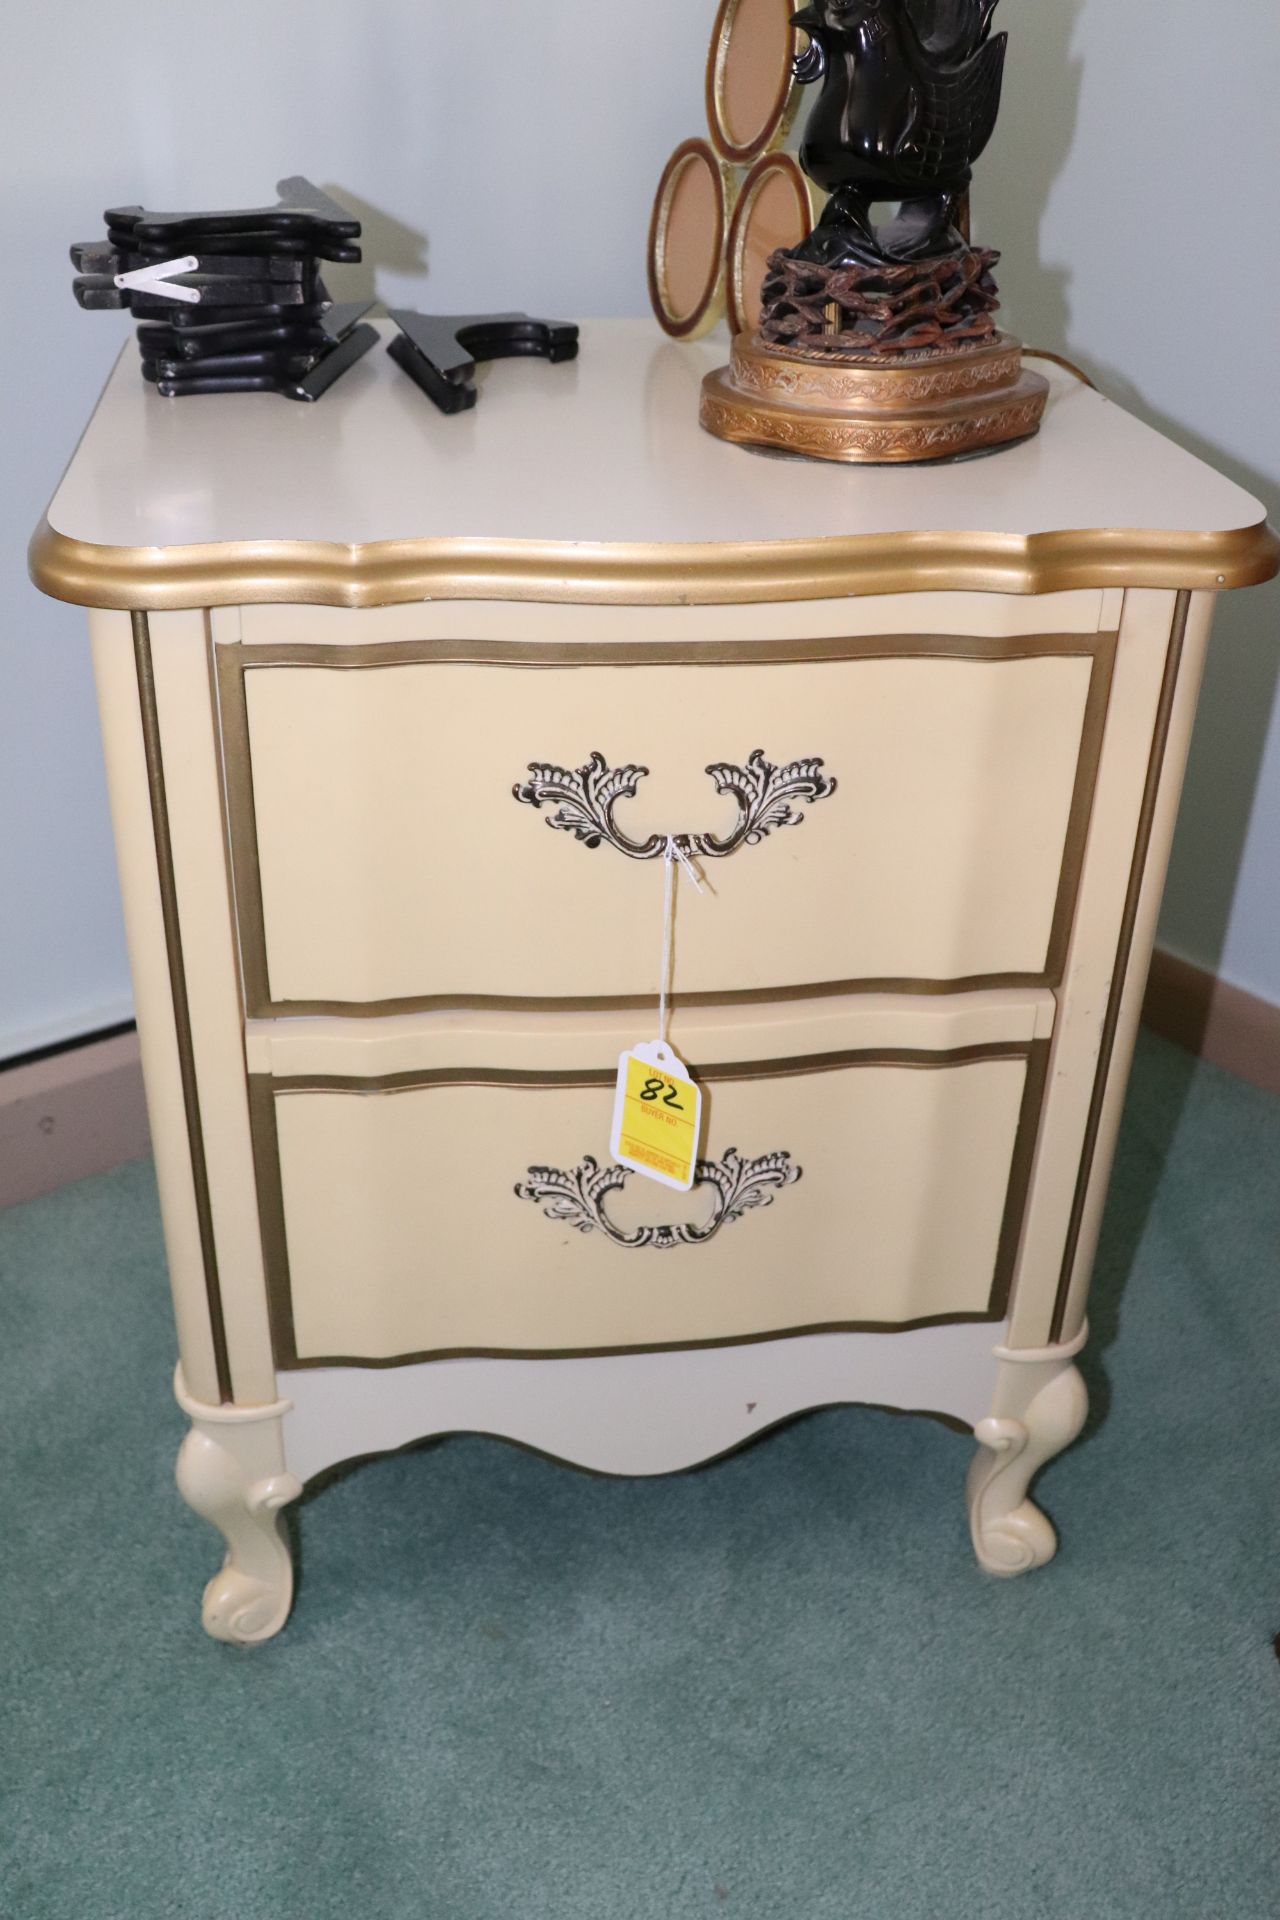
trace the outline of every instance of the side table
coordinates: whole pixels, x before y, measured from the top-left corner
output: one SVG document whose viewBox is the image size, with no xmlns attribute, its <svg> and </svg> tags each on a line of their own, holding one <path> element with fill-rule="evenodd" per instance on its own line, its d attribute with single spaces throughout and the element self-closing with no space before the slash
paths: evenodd
<svg viewBox="0 0 1280 1920">
<path fill-rule="evenodd" d="M 182 1493 L 224 1533 L 228 1556 L 205 1594 L 207 1630 L 241 1644 L 270 1638 L 287 1618 L 293 1581 L 278 1510 L 332 1464 L 457 1429 L 503 1435 L 611 1473 L 660 1473 L 713 1457 L 806 1408 L 857 1400 L 949 1416 L 976 1433 L 968 1512 L 980 1564 L 1010 1575 L 1046 1562 L 1056 1543 L 1028 1482 L 1081 1429 L 1086 1298 L 1216 593 L 1270 577 L 1280 551 L 1255 500 L 1058 368 L 1040 438 L 981 463 L 890 471 L 791 463 L 738 451 L 698 431 L 698 386 L 725 344 L 671 345 L 639 321 L 588 326 L 576 364 L 506 366 L 476 412 L 445 420 L 376 352 L 312 409 L 257 395 L 166 403 L 124 355 L 31 548 L 37 585 L 88 608 L 177 1328 Z M 672 1044 L 704 1086 L 706 1119 L 694 1192 L 679 1195 L 611 1165 L 608 1142 L 618 1052 L 655 1036 L 665 854 L 672 837 L 698 859 L 714 891 L 676 884 Z"/>
</svg>

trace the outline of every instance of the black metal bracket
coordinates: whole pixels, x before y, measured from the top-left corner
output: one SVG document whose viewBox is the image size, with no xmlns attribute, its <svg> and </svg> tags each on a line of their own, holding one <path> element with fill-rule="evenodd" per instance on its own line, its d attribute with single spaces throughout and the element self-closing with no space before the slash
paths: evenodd
<svg viewBox="0 0 1280 1920">
<path fill-rule="evenodd" d="M 320 261 L 352 262 L 360 259 L 360 222 L 307 180 L 292 176 L 278 183 L 278 206 L 206 213 L 152 213 L 136 205 L 106 211 L 107 239 L 72 246 L 75 297 L 85 309 L 128 309 L 135 316 L 143 377 L 168 399 L 188 395 L 270 391 L 298 401 L 315 401 L 378 340 L 377 331 L 360 323 L 374 301 L 334 304 L 319 273 Z"/>
<path fill-rule="evenodd" d="M 540 357 L 554 363 L 575 360 L 579 350 L 579 328 L 574 324 L 536 320 L 524 313 L 448 316 L 427 315 L 404 309 L 387 309 L 399 332 L 388 344 L 388 353 L 444 414 L 455 414 L 475 407 L 478 398 L 475 377 L 477 362 L 516 357 Z"/>
<path fill-rule="evenodd" d="M 211 252 L 287 251 L 292 241 L 300 250 L 326 259 L 359 259 L 359 253 L 349 251 L 362 232 L 359 220 L 302 176 L 291 176 L 277 183 L 278 202 L 274 207 L 197 213 L 181 212 L 150 212 L 138 206 L 108 209 L 104 216 L 112 243 L 140 244 L 144 250 L 177 253 L 193 242 Z"/>
</svg>

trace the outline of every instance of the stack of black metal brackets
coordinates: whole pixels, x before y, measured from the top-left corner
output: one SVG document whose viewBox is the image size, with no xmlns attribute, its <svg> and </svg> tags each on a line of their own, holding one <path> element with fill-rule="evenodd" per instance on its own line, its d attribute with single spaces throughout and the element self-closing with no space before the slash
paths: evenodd
<svg viewBox="0 0 1280 1920">
<path fill-rule="evenodd" d="M 278 392 L 296 400 L 315 401 L 378 340 L 374 327 L 360 323 L 373 301 L 334 306 L 321 276 L 321 262 L 359 262 L 360 223 L 308 181 L 297 176 L 280 182 L 276 207 L 211 213 L 153 213 L 136 206 L 106 210 L 107 240 L 72 247 L 76 298 L 85 309 L 126 308 L 136 317 L 143 376 L 165 397 L 251 391 Z"/>
</svg>

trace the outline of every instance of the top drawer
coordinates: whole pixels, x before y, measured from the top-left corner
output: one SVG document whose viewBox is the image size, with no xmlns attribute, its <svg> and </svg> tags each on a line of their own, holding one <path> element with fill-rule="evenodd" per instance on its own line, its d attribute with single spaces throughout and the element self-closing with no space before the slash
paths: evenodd
<svg viewBox="0 0 1280 1920">
<path fill-rule="evenodd" d="M 217 647 L 235 885 L 249 1014 L 397 1009 L 489 999 L 641 999 L 657 992 L 664 837 L 698 837 L 712 894 L 679 890 L 674 985 L 683 998 L 808 986 L 1050 985 L 1059 975 L 1090 812 L 1115 636 L 1073 633 L 988 639 L 932 635 L 836 640 L 762 648 L 759 665 L 727 651 L 725 664 L 597 665 L 604 649 L 582 650 L 583 664 L 528 667 L 473 644 L 474 660 L 443 659 L 438 641 L 359 647 L 302 644 Z"/>
</svg>

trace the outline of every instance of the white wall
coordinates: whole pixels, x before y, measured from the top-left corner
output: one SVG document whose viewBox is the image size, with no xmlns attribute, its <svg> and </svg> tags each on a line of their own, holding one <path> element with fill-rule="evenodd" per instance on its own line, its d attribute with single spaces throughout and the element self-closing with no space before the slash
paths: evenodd
<svg viewBox="0 0 1280 1920">
<path fill-rule="evenodd" d="M 0 142 L 8 327 L 0 485 L 0 916 L 0 1057 L 125 1016 L 129 999 L 81 614 L 41 598 L 26 582 L 23 552 L 128 325 L 125 316 L 82 314 L 71 297 L 67 245 L 99 232 L 101 210 L 113 201 L 175 206 L 255 204 L 287 172 L 303 172 L 338 191 L 365 219 L 369 267 L 331 275 L 338 296 L 359 292 L 374 271 L 383 295 L 444 310 L 519 305 L 567 317 L 645 311 L 643 248 L 652 185 L 676 139 L 702 129 L 702 66 L 715 0 L 651 0 L 634 12 L 593 0 L 499 0 L 484 10 L 436 0 L 225 0 L 217 9 L 131 0 L 102 9 L 82 0 L 11 22 Z M 1208 17 L 1196 0 L 1003 0 L 1014 44 L 1005 115 L 977 194 L 985 234 L 1005 248 L 1010 321 L 1030 338 L 1083 360 L 1108 389 L 1277 504 L 1280 440 L 1270 358 L 1280 287 L 1266 225 L 1265 183 L 1278 158 L 1270 113 L 1280 88 L 1280 25 L 1253 0 L 1219 0 Z M 1232 598 L 1223 610 L 1164 931 L 1179 950 L 1280 1002 L 1277 847 L 1280 842 L 1280 740 L 1272 723 L 1277 597 L 1274 590 Z M 1222 286 L 1242 290 L 1242 317 L 1232 325 Z"/>
<path fill-rule="evenodd" d="M 1006 251 L 1000 277 L 1014 330 L 1083 364 L 1107 393 L 1249 488 L 1280 525 L 1280 252 L 1275 244 L 1274 181 L 1280 173 L 1280 14 L 1253 0 L 1014 0 L 999 9 L 1012 36 L 1004 113 L 976 189 L 983 234 Z M 1276 701 L 1280 585 L 1222 597 L 1161 928 L 1162 943 L 1252 992 L 1280 1004 L 1280 708 Z"/>
<path fill-rule="evenodd" d="M 82 614 L 40 597 L 25 579 L 25 548 L 129 326 L 127 316 L 81 313 L 70 291 L 69 243 L 100 234 L 103 208 L 136 200 L 154 207 L 249 205 L 272 199 L 277 178 L 298 171 L 332 187 L 367 220 L 366 254 L 384 295 L 446 311 L 517 306 L 568 317 L 644 310 L 643 248 L 653 183 L 671 147 L 702 124 L 701 73 L 712 8 L 697 0 L 646 0 L 643 22 L 616 41 L 602 29 L 613 10 L 601 0 L 499 0 L 484 10 L 447 0 L 221 0 L 213 9 L 183 0 L 73 0 L 61 7 L 12 9 L 6 23 L 0 169 L 6 284 L 6 364 L 0 379 L 0 715 L 0 1056 L 128 1016 L 130 1003 Z M 330 273 L 339 298 L 370 285 L 372 268 Z"/>
</svg>

